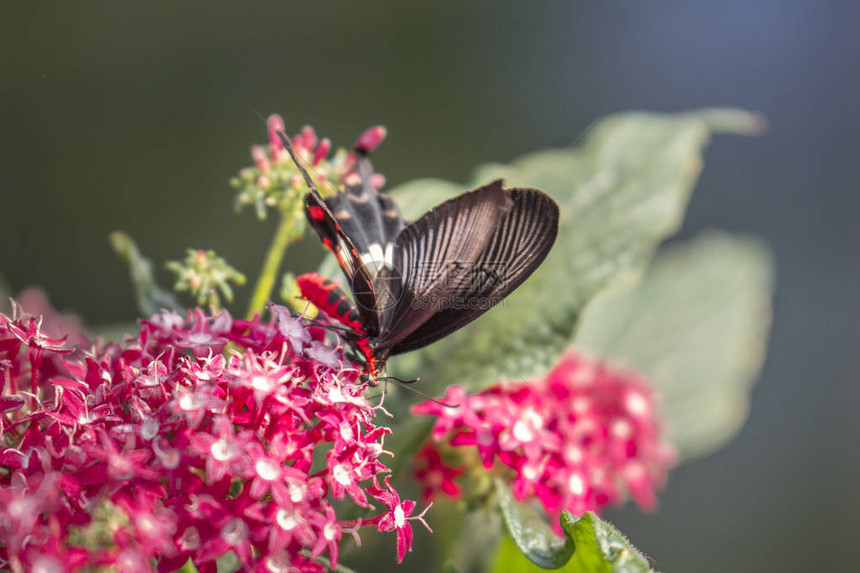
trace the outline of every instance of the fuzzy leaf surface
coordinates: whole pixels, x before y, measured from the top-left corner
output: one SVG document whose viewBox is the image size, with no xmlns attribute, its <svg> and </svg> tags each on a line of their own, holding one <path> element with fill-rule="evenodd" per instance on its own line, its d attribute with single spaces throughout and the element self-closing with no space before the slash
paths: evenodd
<svg viewBox="0 0 860 573">
<path fill-rule="evenodd" d="M 619 297 L 597 300 L 585 313 L 576 343 L 590 351 L 625 364 L 646 375 L 658 391 L 671 439 L 685 459 L 704 455 L 723 445 L 735 435 L 747 417 L 751 388 L 762 366 L 770 326 L 773 261 L 769 250 L 759 240 L 713 232 L 702 235 L 690 243 L 673 245 L 661 251 L 642 283 L 634 290 Z"/>
<path fill-rule="evenodd" d="M 561 514 L 561 524 L 564 534 L 563 539 L 554 534 L 545 522 L 528 507 L 514 500 L 506 485 L 497 480 L 497 490 L 500 506 L 510 535 L 502 541 L 497 551 L 495 563 L 489 573 L 536 573 L 545 569 L 553 569 L 570 573 L 644 573 L 653 571 L 646 558 L 613 526 L 592 512 L 588 512 L 580 518 L 566 511 Z"/>
<path fill-rule="evenodd" d="M 539 270 L 499 306 L 458 332 L 392 363 L 395 374 L 407 378 L 421 376 L 426 392 L 435 394 L 450 383 L 465 384 L 475 391 L 503 376 L 510 380 L 529 379 L 546 373 L 573 339 L 583 309 L 598 294 L 631 286 L 642 272 L 658 244 L 679 228 L 688 200 L 703 165 L 702 154 L 713 132 L 755 133 L 761 127 L 760 117 L 742 111 L 721 109 L 679 114 L 626 113 L 605 118 L 589 133 L 581 146 L 571 149 L 543 151 L 522 157 L 509 165 L 489 164 L 477 169 L 472 187 L 502 177 L 507 187 L 528 186 L 543 189 L 559 203 L 561 214 L 558 240 Z M 427 207 L 463 190 L 436 180 L 417 181 L 393 191 L 407 217 L 414 217 Z"/>
</svg>

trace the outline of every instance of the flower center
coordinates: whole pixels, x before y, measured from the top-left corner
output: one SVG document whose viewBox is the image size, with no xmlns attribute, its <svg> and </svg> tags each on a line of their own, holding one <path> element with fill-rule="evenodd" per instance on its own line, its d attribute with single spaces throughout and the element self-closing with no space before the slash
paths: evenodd
<svg viewBox="0 0 860 573">
<path fill-rule="evenodd" d="M 247 524 L 239 518 L 232 520 L 223 526 L 221 530 L 221 536 L 224 541 L 231 545 L 234 545 L 245 540 L 247 538 L 249 530 Z"/>
<path fill-rule="evenodd" d="M 647 416 L 650 412 L 650 407 L 648 402 L 644 396 L 637 392 L 632 392 L 625 398 L 625 407 L 629 413 L 635 416 Z"/>
<path fill-rule="evenodd" d="M 288 511 L 284 509 L 279 509 L 276 514 L 276 521 L 281 529 L 288 531 L 294 528 L 298 525 L 298 521 L 295 516 L 295 514 Z"/>
<path fill-rule="evenodd" d="M 402 505 L 398 505 L 393 512 L 394 516 L 395 523 L 397 528 L 402 528 L 406 523 L 406 518 L 405 513 L 402 507 Z"/>
<path fill-rule="evenodd" d="M 186 411 L 194 409 L 195 405 L 193 396 L 189 393 L 185 393 L 179 400 L 179 404 L 182 409 Z"/>
<path fill-rule="evenodd" d="M 537 438 L 537 434 L 536 430 L 540 429 L 543 425 L 543 419 L 533 408 L 529 408 L 523 412 L 521 417 L 514 425 L 513 430 L 513 434 L 516 439 L 521 442 L 529 442 Z"/>
<path fill-rule="evenodd" d="M 627 439 L 631 437 L 633 433 L 633 429 L 631 424 L 626 420 L 622 419 L 618 419 L 613 422 L 611 428 L 614 436 L 620 439 Z"/>
<path fill-rule="evenodd" d="M 572 494 L 578 496 L 582 496 L 585 492 L 585 483 L 582 477 L 578 474 L 573 474 L 569 479 L 569 487 Z"/>
<path fill-rule="evenodd" d="M 530 464 L 524 464 L 522 467 L 522 472 L 526 479 L 530 481 L 534 481 L 538 477 L 539 473 L 539 469 L 536 465 Z"/>
<path fill-rule="evenodd" d="M 225 461 L 229 460 L 233 457 L 234 453 L 233 449 L 227 441 L 223 439 L 219 439 L 211 445 L 211 452 L 214 458 L 218 461 Z"/>
<path fill-rule="evenodd" d="M 260 460 L 256 463 L 255 468 L 258 476 L 267 481 L 275 480 L 279 474 L 278 468 L 268 460 Z"/>
<path fill-rule="evenodd" d="M 146 440 L 150 440 L 154 438 L 157 434 L 160 426 L 157 420 L 153 418 L 148 418 L 141 424 L 141 436 Z"/>
<path fill-rule="evenodd" d="M 494 437 L 492 431 L 488 428 L 482 428 L 477 431 L 476 441 L 479 446 L 488 446 L 492 445 L 494 441 Z"/>
<path fill-rule="evenodd" d="M 337 464 L 333 469 L 332 473 L 335 480 L 340 484 L 345 486 L 351 483 L 351 473 L 348 467 L 344 464 Z"/>
<path fill-rule="evenodd" d="M 292 484 L 289 484 L 290 498 L 292 502 L 296 503 L 300 502 L 304 499 L 305 495 L 305 488 L 301 486 L 290 483 Z"/>
<path fill-rule="evenodd" d="M 345 401 L 345 397 L 343 393 L 339 388 L 335 386 L 330 389 L 328 398 L 333 402 L 336 403 Z"/>
<path fill-rule="evenodd" d="M 273 385 L 267 377 L 261 376 L 254 376 L 251 381 L 251 385 L 255 390 L 266 391 L 271 390 Z"/>
</svg>

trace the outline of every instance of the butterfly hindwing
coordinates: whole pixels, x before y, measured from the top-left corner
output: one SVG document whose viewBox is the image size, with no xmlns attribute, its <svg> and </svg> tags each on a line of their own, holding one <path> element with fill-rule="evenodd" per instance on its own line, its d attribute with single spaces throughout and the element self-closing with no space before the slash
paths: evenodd
<svg viewBox="0 0 860 573">
<path fill-rule="evenodd" d="M 486 312 L 514 290 L 533 273 L 546 257 L 554 242 L 557 234 L 559 213 L 557 205 L 549 196 L 538 190 L 525 188 L 516 188 L 504 190 L 514 204 L 500 222 L 483 252 L 471 264 L 471 268 L 464 274 L 459 275 L 460 284 L 449 284 L 447 306 L 439 310 L 410 334 L 392 346 L 391 354 L 397 354 L 421 348 L 461 328 Z"/>
<path fill-rule="evenodd" d="M 443 309 L 451 284 L 459 284 L 488 246 L 496 230 L 515 204 L 503 189 L 500 180 L 444 202 L 402 230 L 395 240 L 394 267 L 400 274 L 401 290 L 395 304 L 384 309 L 380 319 L 380 336 L 373 344 L 380 349 L 393 348 Z"/>
<path fill-rule="evenodd" d="M 378 319 L 382 308 L 386 308 L 400 293 L 399 285 L 392 277 L 394 239 L 405 224 L 393 199 L 376 191 L 372 184 L 373 168 L 365 151 L 356 148 L 353 152 L 354 164 L 353 170 L 344 177 L 344 190 L 324 199 L 312 189 L 306 196 L 306 215 L 311 225 L 321 238 L 325 246 L 332 251 L 346 276 L 365 324 L 367 335 L 374 336 L 378 331 Z"/>
<path fill-rule="evenodd" d="M 344 177 L 344 191 L 325 198 L 324 201 L 345 234 L 350 237 L 359 253 L 373 255 L 372 259 L 382 261 L 386 245 L 392 244 L 397 234 L 404 226 L 398 207 L 391 197 L 377 192 L 372 184 L 373 168 L 365 153 L 356 149 L 353 153 L 355 164 L 353 170 Z"/>
</svg>

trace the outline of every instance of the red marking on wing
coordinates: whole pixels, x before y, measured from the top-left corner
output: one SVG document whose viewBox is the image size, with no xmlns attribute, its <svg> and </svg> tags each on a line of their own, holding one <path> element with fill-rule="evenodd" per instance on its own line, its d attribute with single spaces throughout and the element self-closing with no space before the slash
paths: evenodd
<svg viewBox="0 0 860 573">
<path fill-rule="evenodd" d="M 332 281 L 317 273 L 313 272 L 301 275 L 295 280 L 303 297 L 316 306 L 327 315 L 354 331 L 358 336 L 357 340 L 351 341 L 355 348 L 363 355 L 370 378 L 374 381 L 378 375 L 379 368 L 368 338 L 367 338 L 358 312 L 340 288 Z M 348 306 L 341 304 L 345 301 L 349 302 Z"/>
<path fill-rule="evenodd" d="M 322 208 L 315 206 L 311 206 L 308 210 L 311 217 L 316 221 L 321 221 L 325 218 L 325 214 Z"/>
<path fill-rule="evenodd" d="M 372 350 L 369 340 L 366 338 L 361 338 L 355 343 L 358 349 L 364 357 L 366 362 L 366 368 L 370 378 L 370 383 L 372 387 L 378 385 L 377 379 L 380 373 L 380 369 Z"/>
<path fill-rule="evenodd" d="M 351 303 L 345 306 L 347 310 L 339 309 L 341 302 L 348 299 L 341 289 L 333 282 L 317 273 L 307 273 L 297 277 L 296 281 L 302 296 L 317 307 L 327 315 L 364 337 L 364 329 L 359 316 Z"/>
</svg>

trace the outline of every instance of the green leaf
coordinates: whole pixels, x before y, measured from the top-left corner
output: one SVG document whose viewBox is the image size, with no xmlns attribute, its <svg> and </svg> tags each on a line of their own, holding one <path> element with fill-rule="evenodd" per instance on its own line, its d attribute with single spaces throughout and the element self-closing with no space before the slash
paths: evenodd
<svg viewBox="0 0 860 573">
<path fill-rule="evenodd" d="M 502 177 L 508 186 L 533 186 L 543 189 L 559 202 L 561 213 L 559 236 L 552 252 L 535 274 L 501 305 L 466 328 L 394 364 L 397 375 L 409 378 L 421 375 L 430 394 L 455 381 L 476 390 L 504 376 L 510 379 L 531 378 L 545 373 L 571 341 L 583 308 L 599 293 L 630 286 L 645 267 L 657 245 L 678 229 L 690 194 L 703 165 L 702 154 L 714 129 L 753 134 L 762 127 L 759 116 L 736 110 L 707 110 L 676 115 L 628 113 L 605 118 L 589 133 L 581 147 L 569 150 L 551 150 L 528 155 L 508 165 L 486 165 L 477 170 L 475 186 Z M 462 189 L 430 180 L 394 190 L 405 212 L 412 214 L 413 206 L 439 200 Z"/>
<path fill-rule="evenodd" d="M 563 572 L 575 573 L 643 573 L 652 571 L 646 558 L 613 526 L 592 512 L 588 512 L 580 518 L 563 511 L 560 521 L 565 537 L 559 537 L 552 533 L 547 524 L 525 506 L 514 500 L 507 485 L 497 479 L 497 490 L 499 501 L 510 536 L 502 541 L 497 552 L 494 566 L 490 569 L 490 573 L 532 573 L 547 569 L 557 569 Z"/>
<path fill-rule="evenodd" d="M 198 570 L 193 563 L 193 561 L 189 558 L 183 566 L 174 573 L 198 573 Z"/>
<path fill-rule="evenodd" d="M 653 571 L 644 555 L 640 552 L 611 524 L 603 520 L 596 514 L 589 512 L 579 518 L 565 511 L 561 517 L 561 523 L 566 535 L 575 539 L 577 549 L 573 557 L 563 570 L 570 572 L 643 573 Z"/>
<path fill-rule="evenodd" d="M 217 559 L 217 569 L 218 573 L 234 573 L 241 570 L 241 564 L 234 551 L 230 551 Z"/>
<path fill-rule="evenodd" d="M 428 178 L 411 181 L 401 185 L 389 192 L 396 198 L 401 209 L 403 218 L 408 221 L 415 220 L 440 203 L 467 190 L 462 185 L 438 179 L 432 179 Z"/>
<path fill-rule="evenodd" d="M 110 234 L 111 245 L 116 253 L 126 261 L 137 298 L 137 304 L 142 316 L 148 317 L 162 309 L 182 311 L 182 307 L 170 291 L 160 288 L 155 279 L 151 261 L 142 256 L 136 244 L 130 236 L 120 231 L 116 231 Z"/>
<path fill-rule="evenodd" d="M 583 347 L 627 364 L 646 375 L 658 391 L 671 438 L 685 458 L 707 454 L 732 438 L 747 416 L 750 389 L 762 365 L 770 322 L 770 297 L 773 279 L 773 262 L 769 250 L 758 240 L 710 232 L 687 244 L 672 245 L 662 251 L 643 282 L 636 290 L 621 297 L 597 301 L 586 313 L 576 342 Z"/>
<path fill-rule="evenodd" d="M 508 531 L 512 539 L 523 555 L 535 564 L 544 569 L 558 569 L 568 562 L 573 555 L 576 548 L 575 538 L 570 537 L 560 538 L 552 532 L 545 520 L 528 506 L 518 502 L 513 497 L 509 485 L 500 479 L 496 479 L 496 491 L 500 508 Z M 506 571 L 497 568 L 493 571 Z"/>
</svg>

